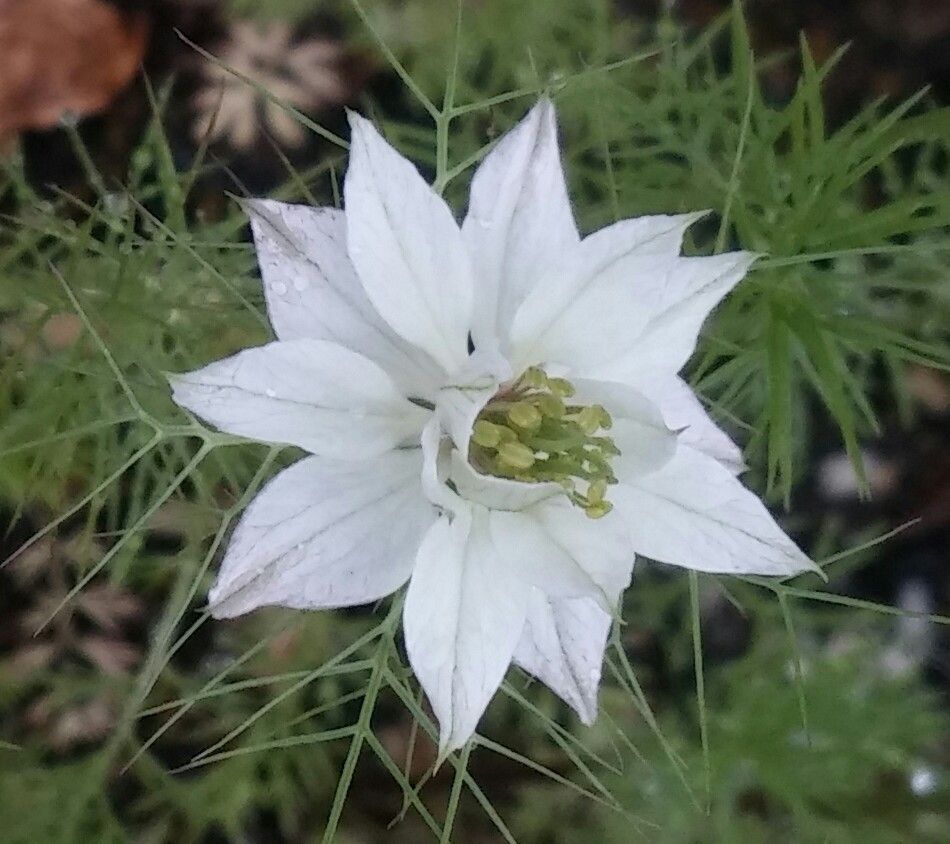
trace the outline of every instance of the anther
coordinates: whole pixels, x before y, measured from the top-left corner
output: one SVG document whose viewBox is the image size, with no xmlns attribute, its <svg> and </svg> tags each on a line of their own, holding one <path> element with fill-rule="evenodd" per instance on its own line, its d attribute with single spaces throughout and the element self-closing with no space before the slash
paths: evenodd
<svg viewBox="0 0 950 844">
<path fill-rule="evenodd" d="M 586 497 L 590 505 L 597 505 L 602 503 L 605 499 L 607 488 L 607 481 L 604 479 L 598 479 L 590 484 Z"/>
<path fill-rule="evenodd" d="M 563 401 L 558 397 L 549 393 L 545 393 L 539 395 L 534 399 L 540 412 L 546 417 L 554 419 L 559 419 L 563 417 L 566 411 Z"/>
<path fill-rule="evenodd" d="M 584 406 L 576 415 L 575 420 L 579 426 L 586 435 L 591 436 L 600 429 L 603 410 L 600 406 Z"/>
<path fill-rule="evenodd" d="M 518 442 L 508 442 L 500 445 L 498 449 L 498 457 L 503 463 L 512 468 L 518 470 L 525 470 L 531 468 L 535 462 L 534 454 L 530 448 L 522 443 Z"/>
<path fill-rule="evenodd" d="M 604 517 L 612 510 L 613 506 L 610 502 L 605 500 L 597 503 L 598 504 L 591 504 L 585 507 L 585 514 L 592 519 L 598 519 Z"/>
<path fill-rule="evenodd" d="M 474 425 L 473 429 L 472 440 L 477 444 L 486 448 L 495 448 L 501 441 L 502 437 L 501 428 L 493 423 L 483 420 L 477 420 Z"/>
<path fill-rule="evenodd" d="M 526 387 L 536 389 L 542 389 L 548 387 L 548 379 L 546 373 L 541 369 L 537 367 L 529 367 L 519 380 Z"/>
<path fill-rule="evenodd" d="M 575 394 L 575 389 L 572 383 L 566 379 L 562 378 L 547 378 L 547 386 L 556 396 L 569 398 Z"/>
<path fill-rule="evenodd" d="M 542 413 L 537 407 L 526 401 L 519 401 L 510 408 L 507 415 L 509 420 L 518 427 L 527 430 L 535 430 L 541 425 L 542 419 Z"/>
</svg>

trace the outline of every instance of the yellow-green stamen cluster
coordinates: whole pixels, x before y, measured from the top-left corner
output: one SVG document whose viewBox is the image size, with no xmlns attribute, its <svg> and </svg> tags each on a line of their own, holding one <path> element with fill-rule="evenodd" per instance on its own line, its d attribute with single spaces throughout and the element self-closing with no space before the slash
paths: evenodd
<svg viewBox="0 0 950 844">
<path fill-rule="evenodd" d="M 599 518 L 610 512 L 612 506 L 606 498 L 608 486 L 617 482 L 609 461 L 620 453 L 609 436 L 603 434 L 613 425 L 609 414 L 601 405 L 578 405 L 568 403 L 576 390 L 567 379 L 550 377 L 540 368 L 532 367 L 510 386 L 504 388 L 483 408 L 474 425 L 469 457 L 473 466 L 484 474 L 531 483 L 554 482 L 561 485 L 573 503 L 582 508 L 590 518 Z"/>
</svg>

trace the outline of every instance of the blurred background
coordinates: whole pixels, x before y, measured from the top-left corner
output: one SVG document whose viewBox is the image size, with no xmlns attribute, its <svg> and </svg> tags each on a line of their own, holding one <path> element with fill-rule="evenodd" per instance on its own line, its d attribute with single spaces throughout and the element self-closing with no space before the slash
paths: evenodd
<svg viewBox="0 0 950 844">
<path fill-rule="evenodd" d="M 604 715 L 588 731 L 544 690 L 513 673 L 484 725 L 494 745 L 473 751 L 450 840 L 461 842 L 938 842 L 950 840 L 950 639 L 942 617 L 950 607 L 950 192 L 947 151 L 950 130 L 950 0 L 749 0 L 740 15 L 727 0 L 467 1 L 463 4 L 460 95 L 480 105 L 456 124 L 451 158 L 459 164 L 515 121 L 543 86 L 557 92 L 571 189 L 584 231 L 633 213 L 716 208 L 717 215 L 690 247 L 705 250 L 718 236 L 775 258 L 723 308 L 690 371 L 715 414 L 746 449 L 752 484 L 814 558 L 833 561 L 829 583 L 773 592 L 752 582 L 701 579 L 701 643 L 694 639 L 685 575 L 641 565 L 625 608 L 626 626 L 605 670 Z M 349 743 L 320 736 L 357 721 L 366 693 L 364 674 L 313 671 L 373 627 L 374 608 L 309 615 L 270 611 L 219 624 L 201 615 L 209 568 L 247 489 L 274 470 L 275 455 L 222 449 L 195 469 L 196 442 L 170 433 L 150 447 L 81 316 L 49 271 L 52 261 L 63 273 L 149 414 L 174 420 L 159 376 L 266 339 L 248 231 L 232 196 L 261 195 L 332 204 L 345 166 L 345 106 L 371 114 L 427 173 L 434 165 L 431 124 L 392 64 L 396 61 L 439 103 L 454 31 L 455 4 L 423 0 L 0 0 L 0 560 L 15 555 L 0 572 L 0 841 L 299 842 L 320 839 L 334 814 L 338 842 L 432 841 L 454 797 L 452 766 L 430 776 L 434 754 L 416 689 L 391 655 L 406 696 L 388 688 L 372 710 L 373 736 L 340 790 Z M 468 176 L 461 168 L 447 195 L 461 209 Z M 693 648 L 702 654 L 705 686 L 698 701 Z"/>
</svg>

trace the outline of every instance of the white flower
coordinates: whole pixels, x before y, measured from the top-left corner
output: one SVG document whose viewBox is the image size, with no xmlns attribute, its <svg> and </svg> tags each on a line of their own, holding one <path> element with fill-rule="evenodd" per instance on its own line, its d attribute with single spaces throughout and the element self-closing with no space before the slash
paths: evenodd
<svg viewBox="0 0 950 844">
<path fill-rule="evenodd" d="M 559 156 L 553 106 L 545 99 L 490 152 L 473 179 L 469 212 L 461 228 L 445 203 L 365 119 L 351 115 L 352 143 L 343 211 L 257 200 L 248 204 L 271 318 L 278 340 L 173 379 L 175 401 L 224 430 L 258 440 L 296 445 L 312 454 L 273 479 L 251 504 L 235 532 L 209 599 L 216 617 L 231 617 L 267 604 L 317 610 L 373 602 L 409 583 L 403 612 L 407 654 L 440 723 L 442 753 L 465 744 L 512 661 L 547 684 L 589 723 L 594 719 L 605 641 L 622 592 L 629 582 L 635 555 L 708 572 L 788 575 L 814 567 L 736 477 L 743 467 L 739 450 L 709 418 L 678 372 L 692 354 L 703 319 L 751 266 L 751 253 L 680 258 L 683 233 L 700 215 L 654 216 L 622 221 L 581 239 L 574 224 Z"/>
</svg>

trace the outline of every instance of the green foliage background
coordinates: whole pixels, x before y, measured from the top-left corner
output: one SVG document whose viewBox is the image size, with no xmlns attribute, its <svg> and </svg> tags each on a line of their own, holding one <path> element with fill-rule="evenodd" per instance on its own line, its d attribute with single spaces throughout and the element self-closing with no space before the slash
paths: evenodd
<svg viewBox="0 0 950 844">
<path fill-rule="evenodd" d="M 93 561 L 70 566 L 70 592 L 49 614 L 68 613 L 79 591 L 100 580 L 125 586 L 149 601 L 148 654 L 136 675 L 110 677 L 74 670 L 20 676 L 0 671 L 0 707 L 11 714 L 39 690 L 64 703 L 108 691 L 119 716 L 107 740 L 63 758 L 8 719 L 0 748 L 0 824 L 5 842 L 263 840 L 262 828 L 294 840 L 378 841 L 388 819 L 407 809 L 386 840 L 525 841 L 943 841 L 950 837 L 946 712 L 915 677 L 895 680 L 882 671 L 876 653 L 895 622 L 889 609 L 838 596 L 813 579 L 788 584 L 639 569 L 605 668 L 604 714 L 586 731 L 543 689 L 513 672 L 484 723 L 484 736 L 422 788 L 384 738 L 393 725 L 409 730 L 419 754 L 433 727 L 398 650 L 398 599 L 372 613 L 262 613 L 233 624 L 213 624 L 200 609 L 213 567 L 232 522 L 263 480 L 297 455 L 216 434 L 173 408 L 163 373 L 186 370 L 269 338 L 255 262 L 238 205 L 217 223 L 195 221 L 186 210 L 190 189 L 213 165 L 201 154 L 187 172 L 177 172 L 163 127 L 164 91 L 157 91 L 154 118 L 121 186 L 88 173 L 99 194 L 92 205 L 66 195 L 44 200 L 29 186 L 17 161 L 5 168 L 0 189 L 15 209 L 0 238 L 0 310 L 18 333 L 0 340 L 0 499 L 15 516 L 10 537 L 28 524 L 106 547 Z M 714 209 L 687 248 L 696 255 L 741 245 L 765 256 L 708 325 L 689 374 L 717 416 L 746 446 L 750 485 L 794 510 L 815 408 L 832 419 L 859 469 L 859 443 L 879 428 L 870 392 L 873 372 L 887 372 L 890 392 L 913 418 L 902 381 L 907 363 L 946 368 L 948 362 L 950 186 L 947 165 L 950 113 L 929 104 L 926 92 L 901 105 L 871 105 L 843 127 L 826 126 L 819 86 L 834 63 L 816 68 L 803 42 L 801 84 L 790 103 L 770 103 L 757 83 L 756 64 L 740 14 L 688 40 L 667 21 L 646 28 L 619 19 L 605 0 L 487 0 L 467 7 L 459 25 L 454 4 L 425 0 L 353 3 L 340 6 L 357 34 L 403 79 L 402 101 L 364 103 L 392 141 L 425 169 L 461 212 L 472 166 L 543 90 L 557 99 L 572 196 L 583 232 L 638 213 Z M 702 666 L 700 603 L 725 589 L 753 625 L 753 648 L 732 663 Z M 885 526 L 851 536 L 819 523 L 811 553 L 835 571 L 865 564 Z M 312 172 L 288 172 L 281 199 L 334 203 L 346 144 L 331 137 L 340 149 Z M 672 687 L 629 656 L 642 630 L 661 640 Z M 84 334 L 68 348 L 48 349 L 42 327 L 59 313 L 80 313 Z M 171 554 L 148 542 L 157 518 L 173 502 L 184 540 Z M 917 796 L 907 779 L 922 768 L 934 774 L 933 793 Z M 308 3 L 267 4 L 265 15 L 295 14 Z M 189 658 L 197 640 L 210 641 L 214 660 Z"/>
</svg>

